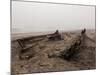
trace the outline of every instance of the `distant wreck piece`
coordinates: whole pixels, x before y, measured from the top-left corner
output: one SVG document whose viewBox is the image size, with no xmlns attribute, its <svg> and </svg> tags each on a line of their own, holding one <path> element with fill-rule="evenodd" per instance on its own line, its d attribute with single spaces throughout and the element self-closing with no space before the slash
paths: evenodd
<svg viewBox="0 0 100 75">
<path fill-rule="evenodd" d="M 50 34 L 46 37 L 50 40 L 62 40 L 61 35 L 57 29 L 56 32 L 52 34 Z"/>
<path fill-rule="evenodd" d="M 81 33 L 82 35 L 86 33 L 86 29 L 84 28 Z"/>
</svg>

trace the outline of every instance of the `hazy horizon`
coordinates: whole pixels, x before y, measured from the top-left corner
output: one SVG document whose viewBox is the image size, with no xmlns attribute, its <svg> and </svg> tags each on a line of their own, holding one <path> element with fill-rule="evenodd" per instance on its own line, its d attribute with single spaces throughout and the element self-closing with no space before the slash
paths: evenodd
<svg viewBox="0 0 100 75">
<path fill-rule="evenodd" d="M 66 5 L 56 4 L 40 3 L 28 2 L 24 2 L 12 1 L 12 33 L 23 33 L 27 32 L 25 33 L 32 32 L 43 32 L 54 31 L 58 29 L 58 30 L 63 31 L 79 30 L 84 28 L 89 29 L 95 29 L 95 7 L 93 6 L 87 6 L 71 5 Z"/>
</svg>

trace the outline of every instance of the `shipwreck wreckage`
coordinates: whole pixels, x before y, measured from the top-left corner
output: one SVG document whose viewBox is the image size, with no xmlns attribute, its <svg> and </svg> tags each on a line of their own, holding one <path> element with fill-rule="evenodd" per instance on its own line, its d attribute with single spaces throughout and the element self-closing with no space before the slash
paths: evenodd
<svg viewBox="0 0 100 75">
<path fill-rule="evenodd" d="M 38 45 L 38 43 L 34 44 L 31 43 L 35 42 L 40 41 L 44 39 L 40 37 L 44 37 L 48 39 L 48 41 L 52 41 L 63 40 L 63 38 L 61 34 L 60 34 L 58 30 L 56 30 L 56 32 L 52 34 L 44 35 L 40 36 L 36 37 L 38 36 L 34 37 L 30 37 L 26 38 L 16 39 L 16 40 L 18 43 L 21 49 L 20 48 L 19 55 L 19 59 L 22 60 L 27 60 L 33 57 L 34 55 L 35 54 L 31 54 L 23 55 L 30 50 L 30 49 L 36 47 L 34 46 Z M 70 60 L 75 58 L 76 56 L 77 58 L 77 55 L 79 52 L 82 45 L 82 42 L 85 40 L 83 39 L 87 37 L 86 34 L 86 29 L 83 29 L 80 34 L 81 35 L 77 36 L 77 40 L 76 38 L 72 44 L 71 44 L 69 48 L 64 47 L 66 48 L 58 53 L 60 54 L 55 55 L 57 54 L 49 55 L 48 56 L 49 58 L 56 57 L 58 57 L 66 60 Z M 31 40 L 35 38 L 37 38 L 39 39 Z"/>
</svg>

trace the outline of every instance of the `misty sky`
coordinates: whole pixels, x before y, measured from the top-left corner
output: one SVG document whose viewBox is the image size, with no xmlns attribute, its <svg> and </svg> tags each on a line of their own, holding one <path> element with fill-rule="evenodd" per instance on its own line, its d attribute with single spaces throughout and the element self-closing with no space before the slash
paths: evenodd
<svg viewBox="0 0 100 75">
<path fill-rule="evenodd" d="M 68 31 L 71 30 L 75 30 L 84 28 L 91 29 L 95 29 L 95 7 L 93 6 L 87 6 L 71 5 L 55 4 L 42 3 L 26 2 L 13 1 L 12 4 L 12 32 L 15 33 L 33 32 L 40 32 L 51 31 L 55 31 L 56 29 Z"/>
</svg>

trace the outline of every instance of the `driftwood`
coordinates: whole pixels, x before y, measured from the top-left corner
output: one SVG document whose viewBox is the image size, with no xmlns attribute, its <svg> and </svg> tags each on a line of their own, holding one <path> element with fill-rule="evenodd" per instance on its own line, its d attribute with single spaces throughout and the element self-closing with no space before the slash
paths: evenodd
<svg viewBox="0 0 100 75">
<path fill-rule="evenodd" d="M 21 40 L 19 39 L 17 40 L 21 48 L 21 53 L 23 53 L 28 49 L 32 48 L 34 46 L 30 44 L 30 45 L 25 46 Z"/>
<path fill-rule="evenodd" d="M 74 42 L 75 43 L 71 45 L 69 49 L 65 48 L 66 49 L 61 52 L 59 57 L 64 58 L 62 59 L 70 60 L 74 58 L 79 52 L 81 43 L 81 42 L 80 38 L 79 40 Z"/>
<path fill-rule="evenodd" d="M 59 57 L 64 59 L 67 60 L 74 60 L 78 57 L 77 55 L 79 54 L 82 43 L 83 42 L 85 37 L 86 37 L 86 33 L 85 35 L 86 31 L 86 29 L 84 29 L 83 31 L 82 29 L 81 35 L 77 36 L 78 37 L 74 39 L 71 44 L 69 48 L 67 47 L 65 47 L 63 51 L 62 49 L 61 51 L 57 53 L 49 54 L 48 55 L 49 58 L 55 57 Z M 75 59 L 74 59 L 74 58 L 75 58 Z"/>
<path fill-rule="evenodd" d="M 60 53 L 59 57 L 64 59 L 67 60 L 71 60 L 77 57 L 77 56 L 80 51 L 82 41 L 84 41 L 86 30 L 85 28 L 83 31 L 82 29 L 81 36 L 78 37 L 75 42 L 71 45 L 69 49 L 65 48 L 65 50 L 64 50 Z"/>
<path fill-rule="evenodd" d="M 86 29 L 84 28 L 81 33 L 82 35 L 86 33 Z"/>
<path fill-rule="evenodd" d="M 49 40 L 61 40 L 61 38 L 62 40 L 61 35 L 57 29 L 56 32 L 52 34 L 49 34 L 48 37 Z"/>
<path fill-rule="evenodd" d="M 32 57 L 33 56 L 31 52 L 29 52 L 33 49 L 32 48 L 36 46 L 38 41 L 40 41 L 44 39 L 45 36 L 46 38 L 46 35 L 42 35 L 40 36 L 36 36 L 28 37 L 17 39 L 16 40 L 18 43 L 21 49 L 20 48 L 19 55 L 19 59 L 28 59 Z M 36 44 L 33 44 L 33 42 L 36 42 Z M 28 53 L 29 53 L 28 55 L 24 55 Z"/>
<path fill-rule="evenodd" d="M 30 44 L 30 45 L 25 46 L 25 45 L 21 39 L 19 39 L 17 40 L 19 45 L 20 45 L 21 49 L 19 52 L 19 59 L 23 59 L 23 56 L 22 55 L 28 51 L 30 50 L 28 49 L 30 49 L 34 46 Z M 33 56 L 29 55 L 28 56 L 24 56 L 28 59 Z"/>
</svg>

